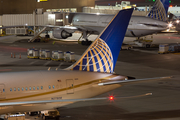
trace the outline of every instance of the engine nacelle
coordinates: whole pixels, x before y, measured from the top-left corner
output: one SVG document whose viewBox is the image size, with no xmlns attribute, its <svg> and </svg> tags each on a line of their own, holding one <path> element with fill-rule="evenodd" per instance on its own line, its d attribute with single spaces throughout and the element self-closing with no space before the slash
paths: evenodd
<svg viewBox="0 0 180 120">
<path fill-rule="evenodd" d="M 60 28 L 57 28 L 53 30 L 53 34 L 54 38 L 61 39 L 65 39 L 72 36 L 72 33 L 70 33 L 65 30 Z"/>
</svg>

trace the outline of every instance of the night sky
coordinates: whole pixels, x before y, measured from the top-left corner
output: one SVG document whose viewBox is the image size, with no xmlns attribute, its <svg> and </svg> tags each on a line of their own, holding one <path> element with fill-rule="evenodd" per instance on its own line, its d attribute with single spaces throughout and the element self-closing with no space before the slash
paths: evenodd
<svg viewBox="0 0 180 120">
<path fill-rule="evenodd" d="M 122 1 L 130 1 L 132 5 L 133 4 L 137 4 L 137 6 L 154 5 L 152 4 L 154 4 L 153 0 L 95 0 L 95 4 L 98 5 L 115 5 L 116 1 L 119 5 L 121 2 Z M 180 6 L 180 0 L 171 0 L 171 4 L 170 2 L 171 5 L 176 5 Z"/>
</svg>

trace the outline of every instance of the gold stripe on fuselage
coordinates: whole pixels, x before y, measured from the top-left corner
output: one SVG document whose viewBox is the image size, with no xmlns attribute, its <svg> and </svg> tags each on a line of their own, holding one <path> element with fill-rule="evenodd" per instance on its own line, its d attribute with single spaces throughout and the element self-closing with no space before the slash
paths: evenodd
<svg viewBox="0 0 180 120">
<path fill-rule="evenodd" d="M 32 95 L 25 96 L 13 98 L 4 99 L 0 99 L 0 103 L 1 102 L 4 101 L 2 102 L 13 100 L 24 99 L 28 98 L 37 97 L 41 96 L 55 93 L 65 91 L 71 89 L 73 89 L 71 88 L 62 88 L 64 89 L 60 89 L 52 91 L 41 93 L 36 94 Z M 104 78 L 95 80 L 88 82 L 73 86 L 74 87 L 72 88 L 76 88 L 80 87 L 94 83 L 96 83 L 100 81 L 109 79 L 117 76 L 118 75 L 113 75 L 113 74 L 109 76 Z"/>
</svg>

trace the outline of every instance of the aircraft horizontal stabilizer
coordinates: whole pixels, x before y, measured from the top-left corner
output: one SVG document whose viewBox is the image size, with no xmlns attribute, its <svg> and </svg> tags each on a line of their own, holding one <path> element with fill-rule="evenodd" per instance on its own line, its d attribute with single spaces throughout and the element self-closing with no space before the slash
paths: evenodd
<svg viewBox="0 0 180 120">
<path fill-rule="evenodd" d="M 172 78 L 172 76 L 168 76 L 166 77 L 162 77 L 148 78 L 140 79 L 126 80 L 112 81 L 110 81 L 104 82 L 97 84 L 101 86 L 106 85 L 119 84 L 126 84 L 138 82 L 143 82 L 157 80 L 167 79 Z"/>
</svg>

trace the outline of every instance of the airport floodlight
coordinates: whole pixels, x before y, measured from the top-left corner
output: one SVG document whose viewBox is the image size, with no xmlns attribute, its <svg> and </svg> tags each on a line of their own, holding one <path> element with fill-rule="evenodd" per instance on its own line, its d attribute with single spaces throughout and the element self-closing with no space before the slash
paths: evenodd
<svg viewBox="0 0 180 120">
<path fill-rule="evenodd" d="M 48 17 L 51 19 L 55 19 L 55 14 L 48 14 Z"/>
<path fill-rule="evenodd" d="M 178 20 L 176 22 L 178 25 L 180 21 Z"/>
<path fill-rule="evenodd" d="M 172 23 L 169 23 L 168 26 L 170 28 L 173 26 Z"/>
</svg>

